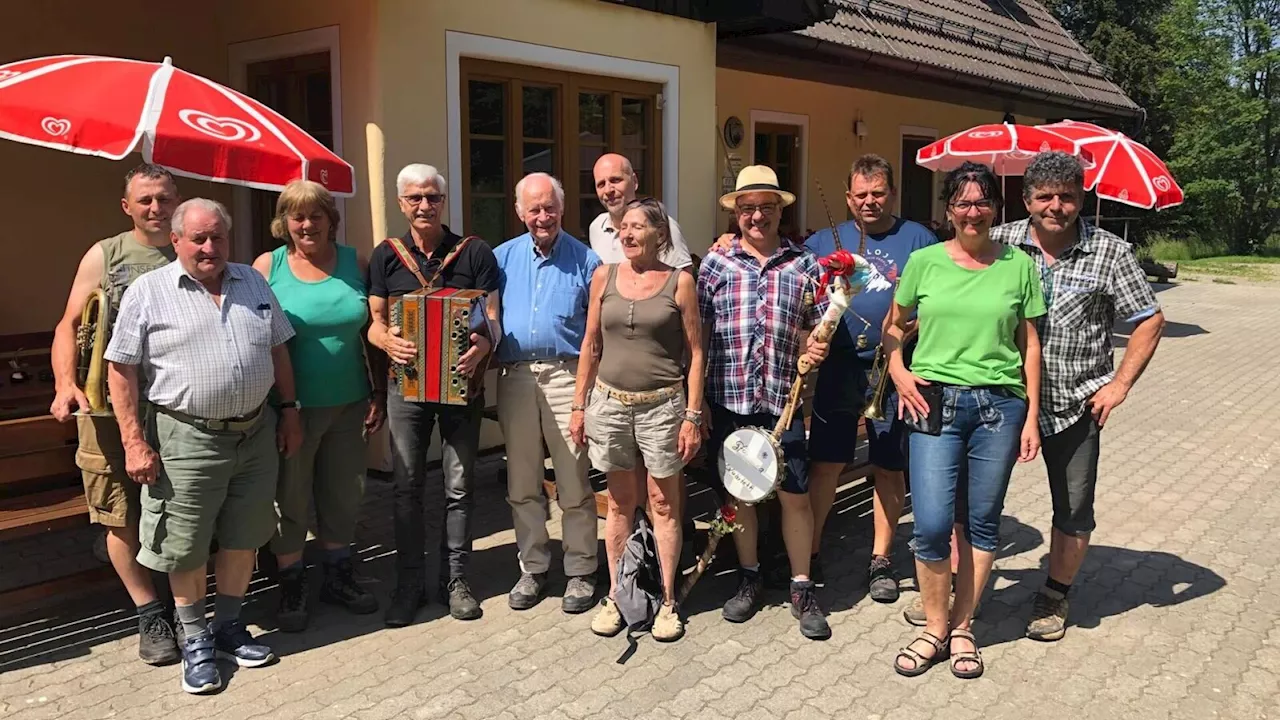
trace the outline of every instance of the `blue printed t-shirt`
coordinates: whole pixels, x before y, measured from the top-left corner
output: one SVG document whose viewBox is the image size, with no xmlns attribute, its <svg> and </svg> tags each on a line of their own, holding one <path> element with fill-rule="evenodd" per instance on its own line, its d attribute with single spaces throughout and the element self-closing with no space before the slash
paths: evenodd
<svg viewBox="0 0 1280 720">
<path fill-rule="evenodd" d="M 855 350 L 857 336 L 865 332 L 867 339 L 867 346 L 856 354 L 865 361 L 873 360 L 876 346 L 881 343 L 881 329 L 885 316 L 889 313 L 893 300 L 893 291 L 911 253 L 938 242 L 936 235 L 918 222 L 896 217 L 893 225 L 887 232 L 867 235 L 865 257 L 876 272 L 867 286 L 854 296 L 831 342 L 833 351 L 851 352 Z M 806 247 L 820 258 L 836 252 L 832 231 L 828 228 L 817 232 L 806 241 Z M 856 222 L 850 220 L 838 226 L 842 247 L 851 252 L 858 252 L 860 235 Z M 858 315 L 871 324 L 866 329 Z"/>
<path fill-rule="evenodd" d="M 585 334 L 587 308 L 592 275 L 601 262 L 597 254 L 580 241 L 562 231 L 549 256 L 543 257 L 536 249 L 528 233 L 501 244 L 495 249 L 501 295 L 501 323 L 504 336 L 498 348 L 498 361 L 504 363 L 558 359 L 574 359 L 578 357 Z"/>
</svg>

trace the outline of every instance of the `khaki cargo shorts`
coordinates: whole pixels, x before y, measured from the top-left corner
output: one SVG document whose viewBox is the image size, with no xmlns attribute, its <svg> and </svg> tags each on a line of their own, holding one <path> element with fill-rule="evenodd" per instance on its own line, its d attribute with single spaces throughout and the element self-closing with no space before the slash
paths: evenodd
<svg viewBox="0 0 1280 720">
<path fill-rule="evenodd" d="M 588 455 L 594 468 L 602 472 L 633 470 L 638 456 L 642 457 L 648 472 L 658 478 L 672 477 L 682 470 L 685 464 L 678 451 L 678 438 L 686 403 L 683 387 L 677 385 L 664 391 L 654 391 L 667 396 L 661 399 L 629 402 L 617 397 L 618 393 L 603 383 L 597 382 L 585 412 L 584 427 L 588 442 Z M 650 393 L 635 393 L 642 396 Z"/>
<path fill-rule="evenodd" d="M 125 457 L 117 422 L 113 416 L 100 417 L 77 415 L 78 446 L 75 458 L 81 472 L 90 521 L 103 526 L 122 528 L 136 525 L 140 512 L 139 498 L 141 487 L 125 473 Z"/>
<path fill-rule="evenodd" d="M 139 564 L 159 572 L 183 572 L 203 566 L 208 560 L 210 547 L 215 534 L 221 550 L 256 550 L 268 542 L 276 530 L 275 498 L 280 457 L 276 445 L 276 413 L 268 406 L 263 407 L 255 425 L 244 431 L 210 431 L 155 410 L 149 413 L 148 430 L 152 445 L 161 458 L 161 469 L 155 483 L 144 487 L 141 498 Z"/>
</svg>

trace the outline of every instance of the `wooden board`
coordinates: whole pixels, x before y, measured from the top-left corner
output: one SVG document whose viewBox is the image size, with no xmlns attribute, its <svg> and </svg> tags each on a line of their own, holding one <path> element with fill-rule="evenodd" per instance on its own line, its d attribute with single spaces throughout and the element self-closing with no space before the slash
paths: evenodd
<svg viewBox="0 0 1280 720">
<path fill-rule="evenodd" d="M 0 485 L 20 483 L 41 478 L 48 478 L 65 476 L 70 477 L 77 475 L 78 471 L 75 461 L 75 446 L 64 446 L 0 457 Z"/>
<path fill-rule="evenodd" d="M 48 448 L 69 446 L 73 448 L 77 445 L 77 426 L 74 419 L 61 424 L 51 415 L 45 414 L 38 416 L 0 421 L 0 457 Z"/>
<path fill-rule="evenodd" d="M 88 511 L 82 487 L 77 486 L 50 490 L 8 499 L 0 500 L 0 541 L 18 538 L 64 528 L 88 524 Z"/>
</svg>

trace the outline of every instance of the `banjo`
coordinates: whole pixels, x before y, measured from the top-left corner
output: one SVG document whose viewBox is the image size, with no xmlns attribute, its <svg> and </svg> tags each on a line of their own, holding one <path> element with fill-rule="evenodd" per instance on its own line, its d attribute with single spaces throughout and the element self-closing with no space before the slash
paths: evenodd
<svg viewBox="0 0 1280 720">
<path fill-rule="evenodd" d="M 784 475 L 784 458 L 780 441 L 782 434 L 790 425 L 799 403 L 806 376 L 812 367 L 807 355 L 801 354 L 797 364 L 798 373 L 793 383 L 787 403 L 775 427 L 771 430 L 756 426 L 738 428 L 729 434 L 721 448 L 718 459 L 718 469 L 727 492 L 742 503 L 755 504 L 765 500 L 774 494 Z M 854 293 L 847 277 L 836 272 L 826 290 L 831 302 L 813 333 L 819 342 L 827 342 L 834 332 Z M 847 253 L 853 263 L 852 271 L 855 275 L 869 266 L 864 258 Z"/>
</svg>

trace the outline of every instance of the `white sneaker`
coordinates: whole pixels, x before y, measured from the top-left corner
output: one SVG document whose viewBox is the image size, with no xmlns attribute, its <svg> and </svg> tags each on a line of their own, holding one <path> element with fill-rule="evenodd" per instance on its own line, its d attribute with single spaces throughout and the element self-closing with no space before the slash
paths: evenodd
<svg viewBox="0 0 1280 720">
<path fill-rule="evenodd" d="M 623 630 L 625 624 L 616 606 L 611 598 L 606 597 L 603 601 L 602 606 L 593 619 L 591 625 L 591 629 L 595 634 L 606 637 L 614 636 Z"/>
</svg>

